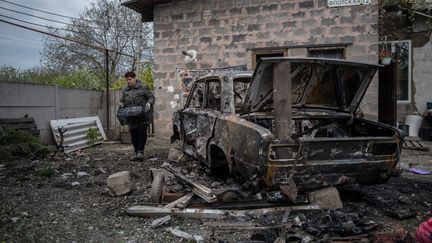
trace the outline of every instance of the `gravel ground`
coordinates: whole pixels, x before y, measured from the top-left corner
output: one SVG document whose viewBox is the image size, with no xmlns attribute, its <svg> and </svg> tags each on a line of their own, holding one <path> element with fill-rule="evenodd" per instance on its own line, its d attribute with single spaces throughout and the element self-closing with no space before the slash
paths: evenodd
<svg viewBox="0 0 432 243">
<path fill-rule="evenodd" d="M 125 213 L 127 208 L 148 203 L 151 184 L 149 169 L 158 167 L 167 161 L 167 153 L 171 145 L 159 141 L 151 140 L 146 151 L 146 159 L 142 162 L 129 161 L 131 146 L 120 144 L 104 144 L 65 155 L 59 154 L 44 159 L 7 161 L 0 164 L 0 242 L 182 242 L 200 241 L 205 242 L 236 242 L 249 241 L 254 232 L 249 230 L 229 229 L 222 230 L 214 225 L 231 223 L 240 224 L 251 223 L 263 225 L 274 225 L 281 221 L 283 215 L 267 215 L 262 217 L 230 218 L 223 220 L 186 219 L 173 217 L 167 224 L 155 229 L 150 227 L 155 218 L 147 218 L 131 217 Z M 354 184 L 343 187 L 340 191 L 344 206 L 343 210 L 296 213 L 291 212 L 288 222 L 294 225 L 287 230 L 291 237 L 289 242 L 297 242 L 306 236 L 315 240 L 336 237 L 348 237 L 354 235 L 346 230 L 349 216 L 356 225 L 362 229 L 361 237 L 371 240 L 380 232 L 404 232 L 402 237 L 413 236 L 418 225 L 432 215 L 432 175 L 419 176 L 404 171 L 409 165 L 425 169 L 432 169 L 431 152 L 407 150 L 402 153 L 402 161 L 399 174 L 392 177 L 387 184 L 368 186 Z M 105 180 L 111 173 L 128 170 L 132 173 L 133 191 L 128 195 L 116 197 L 109 196 Z M 174 235 L 170 229 L 177 229 L 196 237 L 196 240 L 190 240 Z M 187 172 L 192 166 L 201 168 L 199 163 L 191 161 L 174 165 L 186 167 Z M 332 223 L 323 228 L 323 219 L 332 218 Z M 398 220 L 395 212 L 408 218 Z M 226 180 L 218 183 L 223 187 Z M 265 236 L 270 241 L 273 236 Z"/>
</svg>

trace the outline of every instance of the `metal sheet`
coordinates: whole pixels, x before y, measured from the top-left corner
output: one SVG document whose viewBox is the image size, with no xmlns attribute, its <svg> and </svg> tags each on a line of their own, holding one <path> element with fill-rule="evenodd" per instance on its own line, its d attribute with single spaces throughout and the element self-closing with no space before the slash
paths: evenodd
<svg viewBox="0 0 432 243">
<path fill-rule="evenodd" d="M 67 153 L 81 149 L 90 146 L 87 136 L 88 132 L 88 129 L 93 128 L 97 130 L 99 134 L 94 144 L 101 144 L 107 139 L 101 123 L 99 117 L 95 116 L 96 117 L 87 117 L 66 119 L 54 120 L 50 120 L 50 125 L 56 142 L 59 147 L 63 148 L 65 153 Z"/>
</svg>

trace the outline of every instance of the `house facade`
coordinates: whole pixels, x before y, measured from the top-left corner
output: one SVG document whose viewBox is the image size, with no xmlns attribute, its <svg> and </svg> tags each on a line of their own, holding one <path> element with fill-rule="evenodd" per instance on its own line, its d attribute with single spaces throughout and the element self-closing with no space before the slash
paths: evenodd
<svg viewBox="0 0 432 243">
<path fill-rule="evenodd" d="M 432 84 L 432 0 L 426 0 L 424 1 L 418 1 L 394 3 L 390 2 L 380 7 L 382 11 L 379 18 L 379 32 L 380 36 L 379 49 L 386 47 L 392 53 L 393 61 L 396 67 L 397 101 L 397 120 L 404 123 L 407 115 L 418 115 L 423 116 L 423 123 L 419 134 L 423 139 L 432 140 L 430 133 L 423 133 L 423 131 L 432 131 Z"/>
<path fill-rule="evenodd" d="M 432 1 L 428 0 L 421 4 L 415 4 L 410 6 L 409 13 L 406 9 L 394 8 L 388 6 L 380 22 L 380 33 L 381 37 L 380 46 L 387 45 L 392 52 L 397 67 L 398 103 L 398 119 L 401 120 L 407 115 L 415 113 L 423 114 L 427 109 L 427 102 L 432 101 L 432 87 L 431 83 L 432 71 L 432 17 L 431 13 L 432 5 Z M 410 13 L 413 17 L 409 17 Z"/>
<path fill-rule="evenodd" d="M 180 108 L 181 92 L 178 74 L 180 70 L 196 71 L 227 66 L 246 65 L 248 69 L 253 69 L 259 57 L 276 56 L 325 57 L 338 58 L 367 63 L 378 63 L 378 1 L 364 1 L 368 4 L 344 6 L 340 4 L 347 1 L 313 0 L 280 0 L 276 1 L 254 0 L 187 0 L 183 1 L 155 0 L 132 0 L 122 4 L 141 13 L 143 22 L 154 22 L 154 52 L 155 94 L 156 98 L 155 111 L 155 136 L 161 138 L 169 138 L 172 131 L 172 113 Z M 377 119 L 377 80 L 373 80 L 361 106 L 366 117 Z M 196 51 L 196 59 L 186 61 L 182 51 Z"/>
</svg>

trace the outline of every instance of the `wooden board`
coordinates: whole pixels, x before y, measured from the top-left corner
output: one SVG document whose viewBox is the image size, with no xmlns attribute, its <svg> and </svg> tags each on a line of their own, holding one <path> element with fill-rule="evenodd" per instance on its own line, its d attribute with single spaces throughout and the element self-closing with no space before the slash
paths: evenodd
<svg viewBox="0 0 432 243">
<path fill-rule="evenodd" d="M 418 137 L 407 136 L 404 140 L 403 147 L 405 149 L 416 150 L 425 151 L 429 151 L 429 148 L 425 146 L 421 139 Z"/>
<path fill-rule="evenodd" d="M 26 117 L 22 118 L 0 118 L 0 125 L 2 128 L 6 128 L 11 129 L 24 131 L 28 132 L 34 136 L 38 137 L 40 133 L 35 122 L 34 118 L 29 117 Z"/>
</svg>

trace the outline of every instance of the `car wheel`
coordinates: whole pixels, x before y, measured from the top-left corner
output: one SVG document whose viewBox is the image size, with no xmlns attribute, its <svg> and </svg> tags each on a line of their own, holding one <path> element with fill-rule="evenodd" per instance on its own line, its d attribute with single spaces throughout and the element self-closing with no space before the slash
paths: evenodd
<svg viewBox="0 0 432 243">
<path fill-rule="evenodd" d="M 150 202 L 155 203 L 161 203 L 162 195 L 165 185 L 164 175 L 162 174 L 159 175 L 154 177 L 150 191 Z"/>
</svg>

